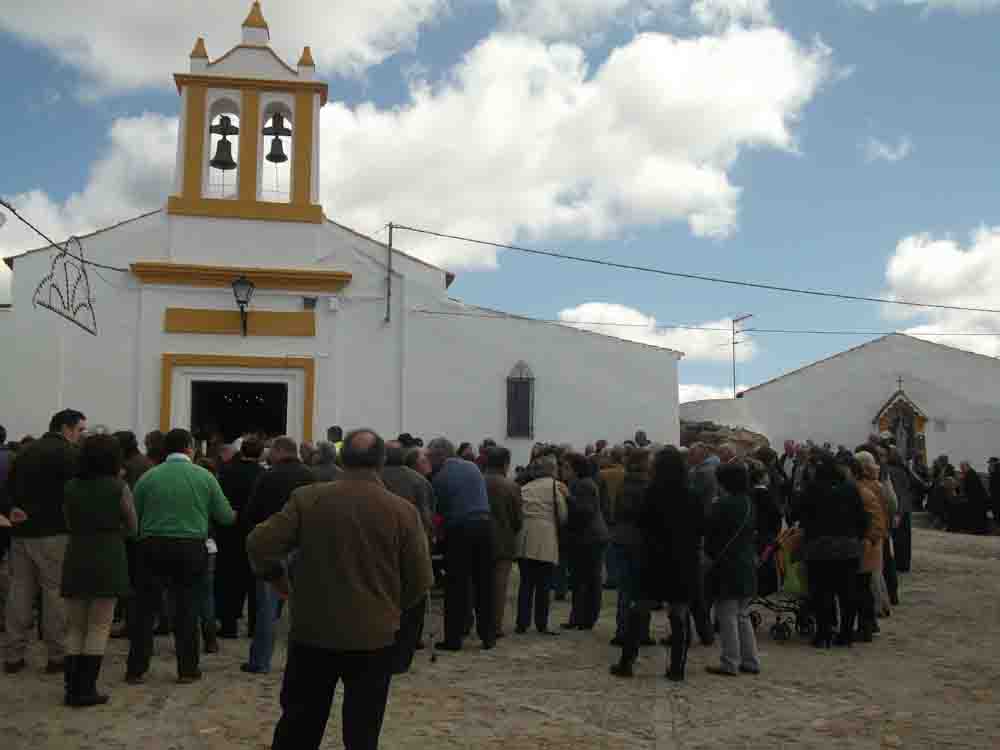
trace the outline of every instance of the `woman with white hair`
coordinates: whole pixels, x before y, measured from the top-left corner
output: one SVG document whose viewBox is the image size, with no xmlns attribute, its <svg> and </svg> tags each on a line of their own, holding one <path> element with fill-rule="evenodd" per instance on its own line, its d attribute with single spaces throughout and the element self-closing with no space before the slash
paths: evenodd
<svg viewBox="0 0 1000 750">
<path fill-rule="evenodd" d="M 559 635 L 549 628 L 550 597 L 555 569 L 559 559 L 559 529 L 568 519 L 567 488 L 556 479 L 557 465 L 555 455 L 546 455 L 537 459 L 531 468 L 533 479 L 522 487 L 523 526 L 517 536 L 516 553 L 520 574 L 516 627 L 516 633 L 526 633 L 534 614 L 534 623 L 538 633 L 546 635 Z"/>
</svg>

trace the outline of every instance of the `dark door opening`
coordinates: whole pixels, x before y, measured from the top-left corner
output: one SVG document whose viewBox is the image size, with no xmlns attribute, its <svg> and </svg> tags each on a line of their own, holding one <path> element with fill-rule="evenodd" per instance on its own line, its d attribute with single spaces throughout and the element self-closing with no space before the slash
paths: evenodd
<svg viewBox="0 0 1000 750">
<path fill-rule="evenodd" d="M 197 439 L 211 440 L 220 434 L 227 443 L 247 433 L 262 433 L 268 436 L 285 435 L 287 428 L 288 387 L 286 383 L 269 383 L 194 381 L 192 385 L 191 429 Z"/>
</svg>

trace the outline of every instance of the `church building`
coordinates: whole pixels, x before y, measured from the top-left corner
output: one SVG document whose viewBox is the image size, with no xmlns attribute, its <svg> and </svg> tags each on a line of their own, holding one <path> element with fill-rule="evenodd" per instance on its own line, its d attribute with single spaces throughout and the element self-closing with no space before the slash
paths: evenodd
<svg viewBox="0 0 1000 750">
<path fill-rule="evenodd" d="M 42 247 L 6 260 L 13 271 L 11 307 L 0 314 L 0 366 L 5 396 L 0 418 L 11 436 L 42 433 L 51 414 L 60 408 L 80 408 L 93 426 L 137 431 L 186 427 L 203 434 L 219 430 L 228 440 L 252 428 L 305 440 L 324 439 L 327 426 L 370 427 L 389 437 L 402 432 L 472 441 L 490 437 L 510 446 L 521 463 L 535 441 L 582 443 L 601 438 L 620 441 L 641 428 L 663 443 L 678 441 L 678 352 L 468 305 L 448 296 L 454 275 L 335 222 L 337 195 L 326 196 L 334 217 L 326 217 L 320 201 L 319 114 L 329 95 L 307 46 L 293 67 L 270 48 L 270 29 L 256 1 L 242 27 L 242 42 L 212 61 L 200 37 L 190 55 L 190 71 L 174 76 L 181 103 L 174 189 L 161 208 L 66 243 L 64 248 Z"/>
<path fill-rule="evenodd" d="M 710 421 L 725 425 L 742 427 L 765 435 L 779 452 L 785 440 L 843 445 L 853 450 L 871 434 L 891 433 L 903 454 L 922 453 L 930 462 L 943 453 L 956 465 L 963 460 L 984 471 L 988 457 L 1000 454 L 1000 360 L 898 333 L 887 335 L 746 390 L 735 399 L 709 400 L 682 404 L 681 419 L 693 422 Z"/>
</svg>

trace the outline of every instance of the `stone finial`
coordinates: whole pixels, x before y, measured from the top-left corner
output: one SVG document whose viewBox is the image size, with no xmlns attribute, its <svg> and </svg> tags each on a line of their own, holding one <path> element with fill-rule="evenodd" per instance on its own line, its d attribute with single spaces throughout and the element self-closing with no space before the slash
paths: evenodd
<svg viewBox="0 0 1000 750">
<path fill-rule="evenodd" d="M 247 27 L 265 29 L 269 29 L 268 25 L 263 16 L 259 0 L 253 2 L 249 13 L 242 25 L 245 29 Z"/>
<path fill-rule="evenodd" d="M 305 46 L 299 61 L 298 62 L 298 67 L 315 67 L 315 63 L 312 55 L 310 46 Z"/>
<path fill-rule="evenodd" d="M 262 14 L 259 0 L 255 0 L 252 5 L 249 13 L 242 25 L 242 42 L 245 44 L 267 44 L 270 38 L 268 25 Z"/>
<path fill-rule="evenodd" d="M 203 59 L 207 60 L 209 56 L 208 55 L 203 37 L 198 37 L 190 56 L 193 59 Z"/>
</svg>

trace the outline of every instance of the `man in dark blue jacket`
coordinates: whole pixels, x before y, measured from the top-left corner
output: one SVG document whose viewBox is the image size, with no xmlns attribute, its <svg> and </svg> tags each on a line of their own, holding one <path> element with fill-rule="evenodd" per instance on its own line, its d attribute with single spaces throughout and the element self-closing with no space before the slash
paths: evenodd
<svg viewBox="0 0 1000 750">
<path fill-rule="evenodd" d="M 436 647 L 451 651 L 460 651 L 466 627 L 470 591 L 474 591 L 474 602 L 477 631 L 485 649 L 493 648 L 496 640 L 495 623 L 495 598 L 494 547 L 492 517 L 486 485 L 481 472 L 475 463 L 456 458 L 454 445 L 445 438 L 437 438 L 428 444 L 428 454 L 435 473 L 432 482 L 438 504 L 439 513 L 443 516 L 446 545 L 445 558 L 446 571 L 444 640 Z"/>
</svg>

